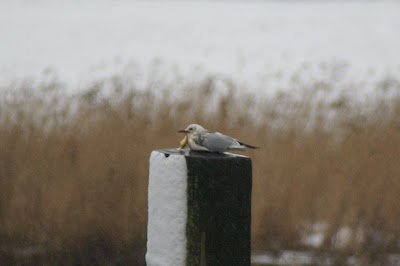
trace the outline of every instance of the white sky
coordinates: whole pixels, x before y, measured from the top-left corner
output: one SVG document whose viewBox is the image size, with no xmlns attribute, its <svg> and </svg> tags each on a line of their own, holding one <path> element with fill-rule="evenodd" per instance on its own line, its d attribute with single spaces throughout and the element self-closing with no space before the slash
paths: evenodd
<svg viewBox="0 0 400 266">
<path fill-rule="evenodd" d="M 372 74 L 379 77 L 400 71 L 400 2 L 338 2 L 327 3 L 313 2 L 183 2 L 87 1 L 62 1 L 58 2 L 42 0 L 37 2 L 24 2 L 0 1 L 0 85 L 8 84 L 11 80 L 29 77 L 41 78 L 45 69 L 53 69 L 61 80 L 72 86 L 81 86 L 98 78 L 102 78 L 125 71 L 129 75 L 140 73 L 139 78 L 143 78 L 155 62 L 161 62 L 166 76 L 178 72 L 189 77 L 195 73 L 223 74 L 240 82 L 253 84 L 274 73 L 283 72 L 282 84 L 305 63 L 312 65 L 308 73 L 315 76 L 313 68 L 323 63 L 346 62 L 351 68 L 351 78 L 358 79 L 368 78 Z"/>
</svg>

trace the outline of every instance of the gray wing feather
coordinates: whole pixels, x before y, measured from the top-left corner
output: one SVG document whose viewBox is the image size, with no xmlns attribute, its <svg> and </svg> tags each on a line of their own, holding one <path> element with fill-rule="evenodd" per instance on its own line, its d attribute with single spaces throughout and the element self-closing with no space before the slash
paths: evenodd
<svg viewBox="0 0 400 266">
<path fill-rule="evenodd" d="M 243 148 L 236 139 L 226 136 L 217 132 L 216 133 L 212 132 L 205 132 L 202 134 L 201 141 L 201 145 L 205 147 L 210 151 L 220 151 L 218 152 L 225 151 L 231 149 L 239 149 Z"/>
</svg>

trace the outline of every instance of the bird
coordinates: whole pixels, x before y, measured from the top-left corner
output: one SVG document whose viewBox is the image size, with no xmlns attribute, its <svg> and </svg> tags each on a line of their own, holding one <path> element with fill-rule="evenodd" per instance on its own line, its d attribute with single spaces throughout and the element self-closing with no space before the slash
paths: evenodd
<svg viewBox="0 0 400 266">
<path fill-rule="evenodd" d="M 260 147 L 252 146 L 239 141 L 236 139 L 222 134 L 218 132 L 215 132 L 208 130 L 197 124 L 190 124 L 186 129 L 177 131 L 180 133 L 184 133 L 185 135 L 184 139 L 182 140 L 178 149 L 180 151 L 187 144 L 191 150 L 197 151 L 218 152 L 219 153 L 231 150 L 239 150 L 244 151 L 248 149 L 256 149 Z"/>
</svg>

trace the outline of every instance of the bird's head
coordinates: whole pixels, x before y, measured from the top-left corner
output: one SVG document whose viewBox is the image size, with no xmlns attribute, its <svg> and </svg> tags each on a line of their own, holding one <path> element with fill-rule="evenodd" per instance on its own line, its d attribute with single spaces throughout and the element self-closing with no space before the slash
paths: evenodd
<svg viewBox="0 0 400 266">
<path fill-rule="evenodd" d="M 197 124 L 193 124 L 189 125 L 185 130 L 181 130 L 177 131 L 180 133 L 184 133 L 190 135 L 196 132 L 200 132 L 206 129 L 203 128 L 203 127 Z"/>
</svg>

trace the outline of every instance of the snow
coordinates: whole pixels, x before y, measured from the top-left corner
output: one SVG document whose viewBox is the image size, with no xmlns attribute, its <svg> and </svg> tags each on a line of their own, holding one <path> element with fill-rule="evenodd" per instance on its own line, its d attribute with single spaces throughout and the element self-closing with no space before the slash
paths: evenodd
<svg viewBox="0 0 400 266">
<path fill-rule="evenodd" d="M 341 248 L 343 249 L 347 247 L 353 238 L 353 233 L 354 230 L 348 227 L 341 227 L 336 234 L 334 244 L 335 247 L 340 249 Z"/>
<path fill-rule="evenodd" d="M 251 259 L 252 263 L 256 264 L 267 265 L 336 265 L 345 261 L 345 265 L 367 265 L 368 260 L 368 256 L 362 255 L 358 255 L 348 256 L 343 259 L 343 254 L 334 252 L 330 253 L 317 252 L 307 251 L 299 251 L 285 250 L 278 253 L 257 251 L 253 253 Z M 400 261 L 400 254 L 385 254 L 381 259 L 387 263 L 384 265 L 399 265 Z"/>
<path fill-rule="evenodd" d="M 255 252 L 252 254 L 251 261 L 254 264 L 278 265 L 313 265 L 314 254 L 311 252 L 286 251 L 283 251 L 278 254 L 273 254 L 269 252 Z"/>
<path fill-rule="evenodd" d="M 325 222 L 318 222 L 311 225 L 309 224 L 304 224 L 303 227 L 303 235 L 301 241 L 304 245 L 315 248 L 319 248 L 323 243 L 325 239 L 325 235 L 328 228 L 328 224 Z"/>
<path fill-rule="evenodd" d="M 368 259 L 368 255 L 364 254 L 356 254 L 349 256 L 344 257 L 343 253 L 327 252 L 323 252 L 285 250 L 279 252 L 275 252 L 257 251 L 253 252 L 251 258 L 251 262 L 255 264 L 268 265 L 336 265 L 345 261 L 345 265 L 367 265 Z M 391 254 L 384 254 L 381 259 L 383 263 L 384 260 L 387 265 L 400 265 L 400 254 L 393 253 Z"/>
<path fill-rule="evenodd" d="M 301 243 L 308 247 L 315 248 L 320 248 L 326 239 L 329 227 L 329 223 L 322 221 L 311 224 L 305 222 L 301 223 L 300 229 L 302 233 Z M 333 238 L 331 243 L 333 248 L 338 249 L 344 249 L 348 247 L 352 244 L 362 244 L 365 239 L 365 231 L 361 228 L 352 228 L 348 226 L 343 226 L 338 229 Z M 383 238 L 385 237 L 379 236 Z M 386 238 L 389 236 L 385 236 Z M 379 235 L 378 233 L 375 234 Z"/>
<path fill-rule="evenodd" d="M 167 157 L 164 154 L 157 151 L 152 151 L 150 158 L 149 186 L 148 193 L 148 235 L 146 261 L 148 266 L 157 265 L 173 266 L 185 264 L 186 246 L 186 239 L 185 234 L 187 209 L 186 202 L 187 170 L 185 156 L 172 154 Z"/>
<path fill-rule="evenodd" d="M 43 0 L 39 1 L 0 1 L 0 86 L 6 86 L 13 81 L 29 77 L 40 80 L 46 71 L 54 71 L 70 90 L 79 90 L 94 81 L 118 74 L 128 76 L 139 86 L 145 86 L 156 72 L 161 72 L 162 80 L 167 80 L 178 73 L 188 79 L 204 76 L 209 74 L 227 77 L 249 89 L 268 93 L 293 86 L 291 82 L 299 73 L 304 80 L 322 76 L 324 67 L 337 64 L 346 66 L 347 83 L 358 83 L 362 91 L 374 86 L 377 80 L 390 76 L 400 76 L 400 15 L 400 2 L 380 1 L 355 2 L 335 1 L 324 3 L 317 1 L 274 1 L 270 2 L 258 1 L 225 2 L 199 1 L 182 2 L 160 1 L 140 2 L 124 0 L 116 1 L 56 1 Z"/>
</svg>

